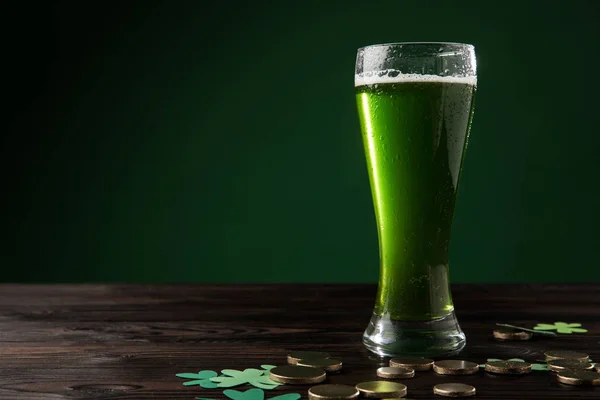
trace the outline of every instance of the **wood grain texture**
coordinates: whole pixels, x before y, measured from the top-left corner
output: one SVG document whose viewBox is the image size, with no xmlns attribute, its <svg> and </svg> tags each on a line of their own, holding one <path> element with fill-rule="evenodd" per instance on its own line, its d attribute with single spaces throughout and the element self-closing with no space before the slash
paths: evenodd
<svg viewBox="0 0 600 400">
<path fill-rule="evenodd" d="M 183 386 L 176 373 L 212 369 L 218 371 L 225 368 L 244 369 L 266 364 L 283 365 L 290 350 L 324 350 L 345 362 L 342 373 L 328 376 L 328 382 L 351 384 L 376 379 L 376 369 L 387 361 L 369 353 L 362 346 L 361 335 L 371 315 L 376 287 L 371 285 L 0 285 L 0 399 L 193 399 L 197 396 L 225 400 L 222 390 Z M 482 363 L 488 358 L 522 358 L 528 360 L 542 359 L 545 349 L 579 350 L 589 353 L 592 359 L 600 361 L 600 284 L 562 285 L 464 285 L 452 286 L 458 318 L 467 336 L 467 347 L 460 358 Z M 408 398 L 433 400 L 432 388 L 435 383 L 460 382 L 475 385 L 478 399 L 600 399 L 600 388 L 571 387 L 557 383 L 549 372 L 536 371 L 526 376 L 496 376 L 481 372 L 477 375 L 460 377 L 439 376 L 432 373 L 418 373 L 415 378 L 400 380 L 408 386 Z M 580 322 L 590 331 L 585 334 L 543 338 L 522 342 L 498 342 L 491 335 L 496 321 L 526 326 L 555 321 Z M 273 391 L 266 391 L 267 399 L 278 394 L 296 392 L 307 398 L 308 386 L 285 385 Z"/>
</svg>

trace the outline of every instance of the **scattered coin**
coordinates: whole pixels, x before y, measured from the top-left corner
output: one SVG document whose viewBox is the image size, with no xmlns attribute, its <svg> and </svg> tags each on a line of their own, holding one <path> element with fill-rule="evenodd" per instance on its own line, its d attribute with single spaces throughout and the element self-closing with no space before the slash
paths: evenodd
<svg viewBox="0 0 600 400">
<path fill-rule="evenodd" d="M 564 359 L 573 359 L 583 361 L 589 361 L 589 355 L 585 353 L 570 351 L 547 351 L 543 354 L 545 354 L 547 360 Z"/>
<path fill-rule="evenodd" d="M 396 367 L 381 367 L 377 369 L 377 376 L 384 378 L 392 379 L 411 378 L 415 376 L 415 369 Z"/>
<path fill-rule="evenodd" d="M 325 384 L 321 385 L 315 386 L 309 389 L 308 394 L 310 400 L 350 400 L 358 398 L 360 392 L 354 387 L 348 385 L 336 384 Z"/>
<path fill-rule="evenodd" d="M 532 364 L 526 362 L 512 361 L 492 361 L 485 364 L 485 371 L 488 372 L 498 374 L 517 375 L 526 374 L 532 371 Z"/>
<path fill-rule="evenodd" d="M 358 389 L 364 397 L 384 399 L 404 397 L 406 395 L 407 389 L 406 385 L 399 383 L 387 381 L 370 381 L 368 382 L 363 382 L 356 385 L 356 389 Z"/>
<path fill-rule="evenodd" d="M 444 375 L 468 375 L 477 373 L 479 370 L 479 364 L 473 362 L 461 360 L 444 360 L 440 361 L 436 361 L 433 365 L 434 372 Z"/>
<path fill-rule="evenodd" d="M 434 361 L 430 359 L 421 358 L 417 357 L 404 357 L 400 358 L 392 358 L 389 362 L 389 367 L 409 368 L 418 371 L 427 371 L 431 369 Z"/>
<path fill-rule="evenodd" d="M 433 390 L 434 394 L 442 396 L 451 397 L 465 397 L 472 396 L 476 394 L 476 390 L 473 386 L 465 384 L 459 383 L 442 383 L 434 386 Z"/>
<path fill-rule="evenodd" d="M 556 372 L 562 370 L 566 369 L 583 370 L 593 370 L 593 365 L 586 361 L 582 361 L 571 359 L 554 359 L 556 360 L 551 360 L 547 362 L 549 369 Z"/>
<path fill-rule="evenodd" d="M 293 365 L 287 365 L 285 366 L 279 366 L 271 369 L 269 375 L 272 380 L 282 383 L 295 384 L 306 384 L 319 383 L 325 380 L 327 374 L 321 369 L 309 367 Z"/>
<path fill-rule="evenodd" d="M 327 372 L 332 372 L 339 371 L 342 367 L 342 361 L 337 360 L 328 358 L 307 358 L 305 359 L 301 359 L 297 361 L 295 365 L 308 367 L 319 368 Z"/>
<path fill-rule="evenodd" d="M 516 329 L 508 328 L 498 328 L 493 331 L 494 338 L 501 340 L 528 340 L 532 338 L 532 333 Z"/>
<path fill-rule="evenodd" d="M 330 358 L 330 354 L 325 352 L 313 351 L 296 351 L 288 354 L 287 359 L 289 364 L 294 365 L 301 359 L 320 358 Z"/>
<path fill-rule="evenodd" d="M 600 385 L 600 374 L 596 372 L 580 370 L 569 370 L 565 369 L 557 372 L 557 380 L 562 383 L 570 385 Z"/>
</svg>

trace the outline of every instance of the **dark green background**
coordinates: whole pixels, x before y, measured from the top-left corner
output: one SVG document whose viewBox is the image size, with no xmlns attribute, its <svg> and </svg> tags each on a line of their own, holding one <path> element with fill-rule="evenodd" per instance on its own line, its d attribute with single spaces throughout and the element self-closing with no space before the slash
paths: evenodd
<svg viewBox="0 0 600 400">
<path fill-rule="evenodd" d="M 596 1 L 323 1 L 209 2 L 201 1 L 53 2 L 16 6 L 4 13 L 3 37 L 7 83 L 1 147 L 3 183 L 1 264 L 3 281 L 53 281 L 350 282 L 376 281 L 378 274 L 377 235 L 354 100 L 353 71 L 357 46 L 392 41 L 453 41 L 474 43 L 478 55 L 479 87 L 473 127 L 456 212 L 451 250 L 451 275 L 454 282 L 587 281 L 600 279 L 597 254 L 600 217 L 598 206 L 600 162 L 598 51 L 600 15 Z"/>
</svg>

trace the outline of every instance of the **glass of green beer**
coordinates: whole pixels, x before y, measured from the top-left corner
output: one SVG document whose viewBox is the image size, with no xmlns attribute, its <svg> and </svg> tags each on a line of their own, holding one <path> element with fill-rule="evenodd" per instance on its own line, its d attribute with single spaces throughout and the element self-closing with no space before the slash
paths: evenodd
<svg viewBox="0 0 600 400">
<path fill-rule="evenodd" d="M 448 278 L 448 251 L 456 196 L 471 123 L 477 79 L 475 54 L 473 45 L 454 43 L 393 43 L 368 46 L 358 49 L 355 74 L 356 99 L 378 231 L 380 262 L 379 284 L 373 315 L 363 336 L 363 344 L 373 352 L 384 356 L 415 355 L 432 357 L 455 354 L 465 346 L 466 338 L 456 319 Z"/>
</svg>

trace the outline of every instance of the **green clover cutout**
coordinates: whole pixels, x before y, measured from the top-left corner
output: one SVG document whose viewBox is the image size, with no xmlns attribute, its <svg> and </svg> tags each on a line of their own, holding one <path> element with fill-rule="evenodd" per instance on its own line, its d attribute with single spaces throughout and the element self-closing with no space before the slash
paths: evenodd
<svg viewBox="0 0 600 400">
<path fill-rule="evenodd" d="M 534 330 L 543 331 L 548 331 L 555 330 L 559 333 L 565 334 L 578 333 L 584 333 L 588 330 L 581 328 L 581 323 L 575 323 L 555 322 L 554 324 L 550 324 L 538 323 L 534 328 Z"/>
<path fill-rule="evenodd" d="M 289 394 L 285 394 L 273 397 L 270 399 L 268 400 L 297 400 L 301 398 L 301 395 L 297 393 L 287 393 Z"/>
<path fill-rule="evenodd" d="M 261 370 L 250 368 L 243 371 L 227 369 L 221 371 L 224 376 L 214 377 L 210 378 L 211 382 L 216 382 L 219 387 L 226 387 L 224 388 L 232 387 L 248 383 L 249 384 L 258 388 L 270 390 L 275 388 L 281 384 L 270 379 L 268 375 L 264 375 L 268 370 Z"/>
<path fill-rule="evenodd" d="M 233 400 L 264 400 L 264 390 L 257 388 L 253 388 L 244 392 L 230 389 L 223 392 L 227 397 Z M 285 394 L 273 397 L 269 400 L 296 400 L 300 399 L 301 395 L 297 393 L 293 393 L 289 394 Z M 206 398 L 201 400 L 207 400 Z"/>
<path fill-rule="evenodd" d="M 203 388 L 210 389 L 219 387 L 209 379 L 219 376 L 216 372 L 211 370 L 202 370 L 197 373 L 179 373 L 175 375 L 180 378 L 189 379 L 193 379 L 192 381 L 188 381 L 183 383 L 184 386 L 200 385 Z"/>
<path fill-rule="evenodd" d="M 532 370 L 543 371 L 548 371 L 549 369 L 547 365 L 546 364 L 536 363 L 532 363 Z M 512 358 L 507 360 L 507 361 L 520 362 L 526 362 L 522 359 L 516 358 Z M 502 361 L 504 361 L 500 359 L 491 358 L 487 359 L 487 362 Z M 480 367 L 483 368 L 485 367 L 485 364 L 480 364 Z"/>
<path fill-rule="evenodd" d="M 227 397 L 233 400 L 264 400 L 264 391 L 259 388 L 253 388 L 244 392 L 230 389 L 223 392 Z"/>
</svg>

